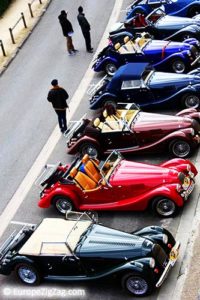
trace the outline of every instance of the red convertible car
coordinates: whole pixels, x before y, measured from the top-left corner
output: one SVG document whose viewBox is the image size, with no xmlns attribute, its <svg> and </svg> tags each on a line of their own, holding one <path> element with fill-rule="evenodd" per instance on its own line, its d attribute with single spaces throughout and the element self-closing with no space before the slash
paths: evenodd
<svg viewBox="0 0 200 300">
<path fill-rule="evenodd" d="M 187 160 L 178 158 L 170 160 L 159 165 L 153 165 L 128 161 L 123 158 L 120 153 L 113 151 L 104 163 L 90 157 L 87 154 L 81 159 L 77 157 L 71 165 L 65 165 L 59 164 L 55 166 L 46 166 L 43 172 L 37 180 L 36 183 L 42 187 L 41 197 L 38 204 L 40 208 L 47 208 L 54 205 L 58 212 L 64 214 L 69 210 L 130 210 L 141 211 L 150 208 L 161 217 L 170 217 L 174 215 L 180 206 L 182 207 L 194 188 L 194 178 L 197 174 L 197 170 L 193 164 Z"/>
<path fill-rule="evenodd" d="M 176 157 L 184 158 L 190 155 L 193 150 L 197 147 L 200 142 L 200 113 L 195 109 L 186 109 L 180 112 L 175 116 L 143 112 L 138 109 L 132 104 L 124 104 L 120 103 L 114 113 L 110 112 L 108 115 L 108 109 L 103 111 L 98 117 L 92 120 L 86 119 L 82 119 L 76 122 L 71 122 L 69 126 L 70 130 L 66 135 L 68 149 L 67 150 L 68 154 L 75 154 L 79 151 L 82 155 L 87 154 L 91 156 L 97 156 L 101 154 L 108 154 L 115 150 L 125 153 L 149 153 L 168 152 Z"/>
</svg>

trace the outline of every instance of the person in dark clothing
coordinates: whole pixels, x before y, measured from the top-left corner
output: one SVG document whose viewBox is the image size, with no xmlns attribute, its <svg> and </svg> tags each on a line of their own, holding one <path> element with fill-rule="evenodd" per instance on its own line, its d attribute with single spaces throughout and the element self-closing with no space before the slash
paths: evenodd
<svg viewBox="0 0 200 300">
<path fill-rule="evenodd" d="M 67 109 L 69 107 L 66 101 L 69 97 L 69 96 L 65 89 L 64 89 L 58 85 L 58 81 L 59 80 L 55 79 L 51 81 L 51 85 L 54 87 L 49 91 L 47 98 L 48 101 L 51 102 L 53 107 L 55 111 L 58 116 L 58 121 L 61 132 L 64 133 L 67 129 L 66 111 L 66 107 Z"/>
<path fill-rule="evenodd" d="M 79 25 L 80 25 L 83 35 L 85 39 L 86 47 L 87 52 L 92 53 L 93 53 L 93 48 L 91 46 L 90 28 L 90 25 L 85 17 L 85 14 L 83 12 L 83 8 L 81 5 L 78 9 L 79 14 L 78 15 L 77 17 Z"/>
<path fill-rule="evenodd" d="M 76 54 L 74 53 L 78 51 L 75 49 L 72 41 L 73 29 L 71 22 L 67 19 L 67 11 L 66 13 L 63 9 L 58 17 L 59 21 L 60 22 L 63 33 L 67 40 L 67 48 L 69 55 L 71 55 Z"/>
</svg>

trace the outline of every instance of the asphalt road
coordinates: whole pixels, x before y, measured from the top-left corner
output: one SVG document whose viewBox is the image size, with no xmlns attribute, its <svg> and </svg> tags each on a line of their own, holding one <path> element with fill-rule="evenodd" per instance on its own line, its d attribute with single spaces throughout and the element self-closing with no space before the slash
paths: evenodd
<svg viewBox="0 0 200 300">
<path fill-rule="evenodd" d="M 93 56 L 85 52 L 84 41 L 76 20 L 76 13 L 78 5 L 83 5 L 88 19 L 92 26 L 92 45 L 96 49 L 104 31 L 113 8 L 114 0 L 107 1 L 103 0 L 71 1 L 67 5 L 65 0 L 57 0 L 52 2 L 42 19 L 15 59 L 0 79 L 1 96 L 0 101 L 0 135 L 1 139 L 0 156 L 0 182 L 1 196 L 0 209 L 1 213 L 18 187 L 37 157 L 57 123 L 56 116 L 46 99 L 51 79 L 56 77 L 60 80 L 60 84 L 66 88 L 72 98 Z M 156 224 L 165 226 L 175 235 L 181 223 L 182 211 L 175 219 L 161 219 L 153 217 L 149 212 L 136 213 L 132 212 L 100 212 L 99 217 L 100 222 L 111 227 L 131 232 L 141 227 Z M 120 286 L 110 281 L 102 281 L 93 283 L 44 283 L 41 288 L 71 289 L 83 289 L 85 293 L 85 299 L 123 299 L 125 295 Z M 39 194 L 37 187 L 33 186 L 12 220 L 33 223 L 38 223 L 45 217 L 59 217 L 53 209 L 43 210 L 36 207 Z M 65 48 L 65 43 L 57 17 L 61 9 L 69 10 L 68 17 L 73 24 L 75 32 L 74 39 L 75 47 L 79 49 L 79 53 L 73 57 L 68 57 Z M 173 290 L 180 267 L 180 262 L 161 289 L 156 291 L 149 299 L 168 299 Z M 65 155 L 65 138 L 61 137 L 48 161 L 49 164 L 58 161 L 69 162 L 74 158 Z M 5 287 L 11 289 L 24 287 L 16 281 L 14 276 L 6 277 L 0 276 L 0 299 L 8 299 L 9 295 L 3 295 Z M 158 163 L 169 158 L 166 154 L 159 156 L 127 157 L 131 159 L 152 163 Z M 196 200 L 192 197 L 184 209 L 184 218 L 192 219 L 195 210 Z M 88 110 L 87 95 L 85 95 L 75 115 L 75 120 Z M 17 226 L 10 223 L 1 240 L 5 239 Z M 95 75 L 94 82 L 99 79 L 102 75 Z M 127 6 L 130 1 L 124 1 L 123 7 Z M 37 299 L 47 299 L 47 296 L 42 296 Z M 73 297 L 72 299 L 82 299 L 82 297 Z M 197 153 L 191 159 L 196 160 Z M 19 299 L 28 299 L 21 295 Z M 127 295 L 125 299 L 133 299 Z M 56 296 L 52 299 L 62 299 Z M 70 103 L 71 108 L 74 103 Z"/>
</svg>

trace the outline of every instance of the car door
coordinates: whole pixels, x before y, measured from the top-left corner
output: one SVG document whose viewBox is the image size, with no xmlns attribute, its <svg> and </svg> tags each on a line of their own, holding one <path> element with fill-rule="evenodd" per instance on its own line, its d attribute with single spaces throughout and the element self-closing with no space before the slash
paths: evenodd
<svg viewBox="0 0 200 300">
<path fill-rule="evenodd" d="M 124 123 L 124 127 L 122 124 L 122 127 L 120 131 L 116 131 L 106 132 L 102 133 L 104 144 L 105 146 L 106 144 L 106 150 L 112 152 L 113 150 L 117 150 L 120 151 L 121 149 L 132 148 L 137 146 L 137 142 L 136 137 L 134 132 L 132 132 L 128 127 L 127 129 Z"/>
<path fill-rule="evenodd" d="M 104 204 L 106 205 L 113 202 L 114 199 L 113 194 L 113 188 L 106 184 L 105 185 L 101 184 L 98 184 L 97 188 L 96 188 L 92 190 L 85 190 L 83 191 L 82 206 L 87 206 L 89 210 L 89 206 Z"/>
<path fill-rule="evenodd" d="M 72 255 L 66 256 L 64 254 L 60 255 L 54 255 L 44 255 L 40 256 L 40 264 L 38 265 L 43 265 L 43 269 L 45 265 L 46 272 L 49 273 L 46 275 L 53 276 L 75 276 L 82 275 L 84 274 L 84 270 L 81 266 L 81 264 L 79 260 Z"/>
<path fill-rule="evenodd" d="M 148 104 L 154 102 L 154 96 L 150 89 L 144 84 L 143 80 L 125 80 L 122 82 L 121 91 L 122 96 L 123 94 L 123 99 L 128 102 L 131 103 L 135 102 L 141 106 L 143 106 Z"/>
</svg>

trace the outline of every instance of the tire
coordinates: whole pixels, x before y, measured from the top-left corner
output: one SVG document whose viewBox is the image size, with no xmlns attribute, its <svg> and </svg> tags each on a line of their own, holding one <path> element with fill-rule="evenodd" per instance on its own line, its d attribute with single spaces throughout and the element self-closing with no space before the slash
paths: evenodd
<svg viewBox="0 0 200 300">
<path fill-rule="evenodd" d="M 106 63 L 104 68 L 107 75 L 109 76 L 113 76 L 117 70 L 117 68 L 116 64 L 115 64 L 111 62 L 110 63 Z"/>
<path fill-rule="evenodd" d="M 66 211 L 70 211 L 74 210 L 74 206 L 72 202 L 68 197 L 62 196 L 57 196 L 53 198 L 53 202 L 52 200 L 54 206 L 57 211 L 58 212 L 63 215 L 64 215 L 68 212 Z"/>
<path fill-rule="evenodd" d="M 196 108 L 200 107 L 200 98 L 195 94 L 189 93 L 191 94 L 186 94 L 182 96 L 181 102 L 183 107 L 186 108 L 184 107 L 189 108 Z"/>
<path fill-rule="evenodd" d="M 176 58 L 178 59 L 174 59 L 171 63 L 171 68 L 172 72 L 174 72 L 178 74 L 181 74 L 185 72 L 186 70 L 186 66 L 184 62 L 185 61 L 181 61 L 183 60 Z"/>
<path fill-rule="evenodd" d="M 152 202 L 152 209 L 154 213 L 160 217 L 163 217 L 168 218 L 174 216 L 176 213 L 178 208 L 177 207 L 175 203 L 170 199 L 166 197 L 162 196 L 158 197 L 156 197 Z"/>
<path fill-rule="evenodd" d="M 97 157 L 99 154 L 99 152 L 97 148 L 94 144 L 90 143 L 84 143 L 86 144 L 82 144 L 79 151 L 83 157 L 86 153 L 87 154 L 91 157 Z"/>
<path fill-rule="evenodd" d="M 169 150 L 172 155 L 179 158 L 185 158 L 189 156 L 190 156 L 191 152 L 192 152 L 192 148 L 190 144 L 186 141 L 179 139 L 175 139 L 177 140 L 172 141 L 169 146 Z"/>
<path fill-rule="evenodd" d="M 41 275 L 39 271 L 35 267 L 30 264 L 26 263 L 19 263 L 21 264 L 17 264 L 15 268 L 15 273 L 18 279 L 25 284 L 30 285 L 38 285 L 41 281 Z"/>
<path fill-rule="evenodd" d="M 152 293 L 154 286 L 149 279 L 148 279 L 140 274 L 134 273 L 129 273 L 125 275 L 124 275 L 121 280 L 122 287 L 130 294 L 133 296 L 138 296 L 140 297 L 148 295 L 151 293 Z"/>
<path fill-rule="evenodd" d="M 200 14 L 200 6 L 195 5 L 193 6 L 188 10 L 187 17 L 191 17 L 190 18 L 198 14 Z"/>
</svg>

